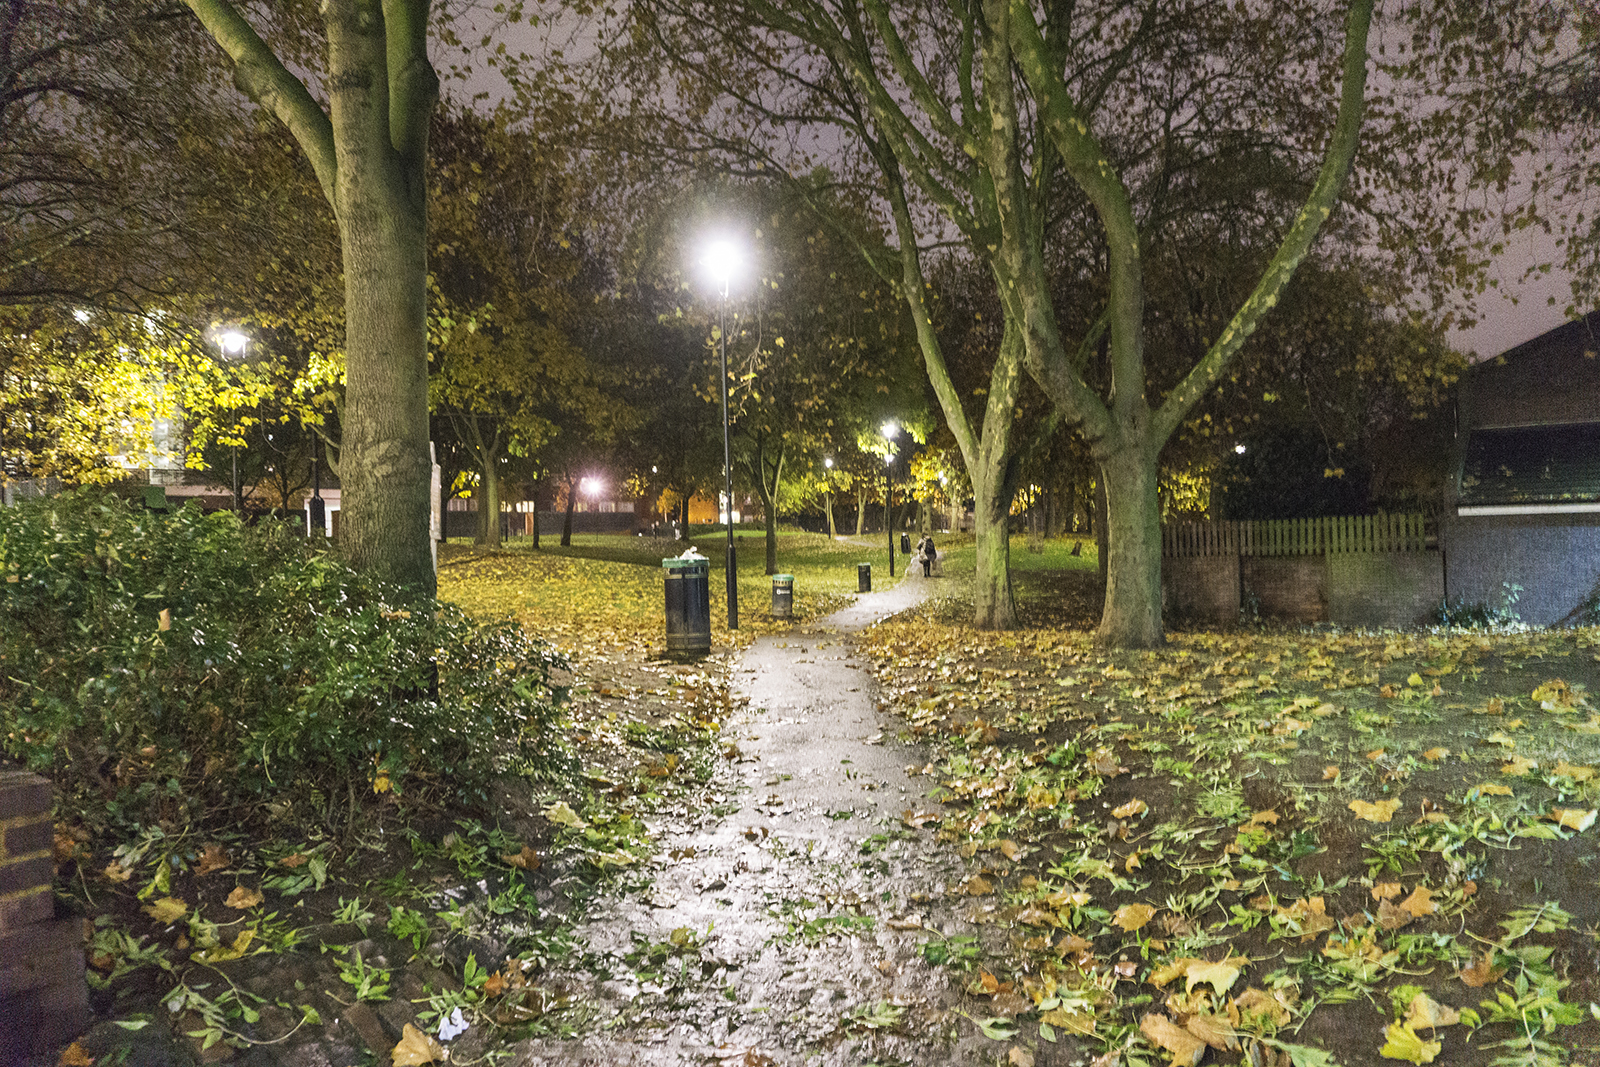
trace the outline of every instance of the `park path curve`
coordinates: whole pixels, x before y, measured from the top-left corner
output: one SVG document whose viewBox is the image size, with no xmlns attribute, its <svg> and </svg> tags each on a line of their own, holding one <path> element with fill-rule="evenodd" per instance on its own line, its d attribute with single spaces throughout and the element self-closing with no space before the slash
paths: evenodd
<svg viewBox="0 0 1600 1067">
<path fill-rule="evenodd" d="M 593 1004 L 594 1029 L 579 1038 L 524 1041 L 511 1062 L 521 1067 L 545 1065 L 850 1065 L 873 1061 L 920 1065 L 972 1062 L 983 1044 L 953 1010 L 961 995 L 958 972 L 926 962 L 921 947 L 930 940 L 976 937 L 980 931 L 960 918 L 946 890 L 964 879 L 963 863 L 927 829 L 911 830 L 902 813 L 940 810 L 925 794 L 932 781 L 906 773 L 927 756 L 895 739 L 895 724 L 879 714 L 876 682 L 855 652 L 852 637 L 877 621 L 914 607 L 931 588 L 918 574 L 885 591 L 861 595 L 850 607 L 781 635 L 760 637 L 730 664 L 732 697 L 741 706 L 724 729 L 741 754 L 719 772 L 719 785 L 740 810 L 723 818 L 707 812 L 692 826 L 658 826 L 662 850 L 649 888 L 597 905 L 576 933 L 590 948 L 589 981 L 577 994 Z"/>
</svg>

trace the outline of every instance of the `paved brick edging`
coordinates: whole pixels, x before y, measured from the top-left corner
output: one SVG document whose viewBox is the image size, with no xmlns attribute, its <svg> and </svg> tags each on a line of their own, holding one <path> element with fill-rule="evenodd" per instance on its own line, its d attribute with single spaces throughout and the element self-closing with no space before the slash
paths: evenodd
<svg viewBox="0 0 1600 1067">
<path fill-rule="evenodd" d="M 54 918 L 52 842 L 53 838 L 51 785 L 46 779 L 19 769 L 0 765 L 0 1065 L 9 1065 L 47 1051 L 82 1032 L 90 1019 L 80 922 Z"/>
</svg>

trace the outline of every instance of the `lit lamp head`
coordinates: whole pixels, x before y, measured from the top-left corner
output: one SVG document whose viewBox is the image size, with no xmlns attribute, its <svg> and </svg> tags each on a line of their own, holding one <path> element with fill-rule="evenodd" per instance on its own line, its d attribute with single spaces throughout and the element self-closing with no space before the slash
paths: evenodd
<svg viewBox="0 0 1600 1067">
<path fill-rule="evenodd" d="M 891 419 L 884 422 L 881 427 L 881 433 L 887 439 L 891 439 L 896 435 L 898 428 L 896 421 Z"/>
<path fill-rule="evenodd" d="M 237 357 L 243 354 L 248 344 L 248 336 L 236 330 L 230 330 L 219 335 L 217 339 L 221 349 L 226 356 Z"/>
<path fill-rule="evenodd" d="M 728 238 L 716 238 L 706 245 L 700 262 L 709 277 L 716 282 L 723 295 L 727 295 L 732 277 L 742 267 L 744 257 L 738 245 Z"/>
<path fill-rule="evenodd" d="M 825 457 L 824 464 L 826 469 L 831 470 L 834 465 L 834 461 L 832 457 Z"/>
</svg>

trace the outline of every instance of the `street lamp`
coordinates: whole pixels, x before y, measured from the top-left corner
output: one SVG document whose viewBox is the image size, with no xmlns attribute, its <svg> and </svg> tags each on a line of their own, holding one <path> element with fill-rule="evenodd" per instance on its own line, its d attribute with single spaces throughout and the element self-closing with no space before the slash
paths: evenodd
<svg viewBox="0 0 1600 1067">
<path fill-rule="evenodd" d="M 825 489 L 825 502 L 827 514 L 829 540 L 835 539 L 835 530 L 832 495 L 831 472 L 834 466 L 834 459 L 830 456 L 823 459 L 826 473 L 824 477 Z"/>
<path fill-rule="evenodd" d="M 895 550 L 894 546 L 892 482 L 894 454 L 894 440 L 898 431 L 897 423 L 892 419 L 884 422 L 881 431 L 888 444 L 888 450 L 885 457 L 886 469 L 886 508 L 885 517 L 888 542 L 890 573 L 891 578 L 895 576 Z"/>
<path fill-rule="evenodd" d="M 725 571 L 729 630 L 738 629 L 737 566 L 733 527 L 734 500 L 731 477 L 726 329 L 726 315 L 731 275 L 742 263 L 743 258 L 739 247 L 727 239 L 716 239 L 706 247 L 702 262 L 720 287 L 719 336 L 721 394 L 726 506 L 727 510 L 727 537 Z"/>
<path fill-rule="evenodd" d="M 219 335 L 218 342 L 225 359 L 239 360 L 243 358 L 247 348 L 249 339 L 247 335 L 235 330 L 231 330 Z M 233 508 L 236 515 L 242 516 L 242 491 L 238 459 L 239 446 L 235 444 L 232 449 L 232 486 Z"/>
</svg>

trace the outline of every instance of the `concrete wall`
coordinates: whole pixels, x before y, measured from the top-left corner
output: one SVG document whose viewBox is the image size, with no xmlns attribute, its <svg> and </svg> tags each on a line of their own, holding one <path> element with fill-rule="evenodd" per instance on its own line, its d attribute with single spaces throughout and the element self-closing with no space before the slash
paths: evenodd
<svg viewBox="0 0 1600 1067">
<path fill-rule="evenodd" d="M 1523 586 L 1519 598 L 1510 608 L 1525 624 L 1550 625 L 1560 622 L 1592 593 L 1600 579 L 1600 514 L 1451 517 L 1442 528 L 1446 560 L 1445 593 L 1452 604 L 1467 605 L 1483 604 L 1492 609 L 1505 606 L 1508 584 Z"/>
<path fill-rule="evenodd" d="M 1330 553 L 1327 557 L 1328 619 L 1345 624 L 1380 627 L 1406 627 L 1426 623 L 1441 605 L 1444 595 L 1444 571 L 1442 554 L 1436 552 L 1415 553 Z"/>
<path fill-rule="evenodd" d="M 0 1064 L 47 1052 L 79 1034 L 88 1023 L 89 1013 L 81 920 L 55 918 L 52 890 L 54 871 L 52 856 L 51 789 L 45 778 L 0 764 Z"/>
</svg>

